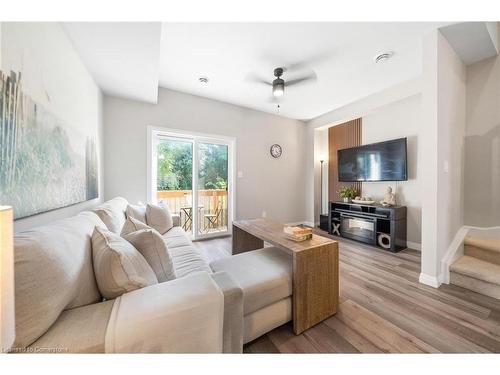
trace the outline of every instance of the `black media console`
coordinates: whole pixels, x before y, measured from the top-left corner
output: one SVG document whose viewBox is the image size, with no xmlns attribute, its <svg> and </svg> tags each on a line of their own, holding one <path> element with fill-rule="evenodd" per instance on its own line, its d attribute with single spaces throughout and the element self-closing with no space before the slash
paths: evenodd
<svg viewBox="0 0 500 375">
<path fill-rule="evenodd" d="M 368 205 L 339 202 L 329 202 L 329 210 L 328 221 L 330 224 L 328 232 L 332 234 L 358 241 L 394 252 L 402 250 L 406 248 L 407 216 L 407 210 L 405 206 L 392 206 L 386 207 L 374 204 Z"/>
</svg>

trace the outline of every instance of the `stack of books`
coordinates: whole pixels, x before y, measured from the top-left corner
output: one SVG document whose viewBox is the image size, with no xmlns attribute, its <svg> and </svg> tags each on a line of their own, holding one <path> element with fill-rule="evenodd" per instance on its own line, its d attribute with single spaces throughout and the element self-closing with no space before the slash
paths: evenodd
<svg viewBox="0 0 500 375">
<path fill-rule="evenodd" d="M 284 228 L 284 232 L 287 238 L 298 242 L 307 240 L 312 238 L 312 228 L 294 227 L 289 226 L 285 226 Z"/>
</svg>

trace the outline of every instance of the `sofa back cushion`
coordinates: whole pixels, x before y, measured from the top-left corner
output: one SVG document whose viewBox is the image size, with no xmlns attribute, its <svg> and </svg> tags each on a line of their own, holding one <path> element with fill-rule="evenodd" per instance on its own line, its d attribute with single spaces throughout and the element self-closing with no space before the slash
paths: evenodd
<svg viewBox="0 0 500 375">
<path fill-rule="evenodd" d="M 119 235 L 126 220 L 126 216 L 125 212 L 127 208 L 128 204 L 127 200 L 121 197 L 117 197 L 107 201 L 92 210 L 102 219 L 108 229 L 108 230 Z"/>
<path fill-rule="evenodd" d="M 76 216 L 17 234 L 14 239 L 15 253 L 15 298 L 16 334 L 15 347 L 25 347 L 33 342 L 46 332 L 56 320 L 63 310 L 98 302 L 102 299 L 98 290 L 93 270 L 92 260 L 91 236 L 95 226 L 105 227 L 104 223 L 93 212 L 84 212 Z"/>
<path fill-rule="evenodd" d="M 97 283 L 101 294 L 107 299 L 113 299 L 125 293 L 151 285 L 157 284 L 158 280 L 153 270 L 144 258 L 134 246 L 123 238 L 105 229 L 96 227 L 93 233 L 92 238 L 93 261 Z"/>
</svg>

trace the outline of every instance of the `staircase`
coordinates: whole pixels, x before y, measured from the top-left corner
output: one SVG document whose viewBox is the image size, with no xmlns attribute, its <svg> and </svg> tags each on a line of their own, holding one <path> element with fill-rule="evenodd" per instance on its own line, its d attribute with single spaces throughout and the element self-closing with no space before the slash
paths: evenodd
<svg viewBox="0 0 500 375">
<path fill-rule="evenodd" d="M 450 270 L 450 282 L 455 285 L 498 299 L 500 299 L 500 238 L 487 238 L 472 236 L 466 236 L 464 243 L 464 254 L 451 265 Z"/>
</svg>

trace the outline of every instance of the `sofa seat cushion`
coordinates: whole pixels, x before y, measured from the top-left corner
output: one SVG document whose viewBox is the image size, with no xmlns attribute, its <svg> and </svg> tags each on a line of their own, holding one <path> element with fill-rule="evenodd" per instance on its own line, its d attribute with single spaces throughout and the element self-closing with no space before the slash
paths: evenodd
<svg viewBox="0 0 500 375">
<path fill-rule="evenodd" d="M 202 254 L 198 251 L 194 245 L 181 246 L 170 248 L 167 242 L 168 251 L 172 258 L 176 276 L 177 278 L 186 276 L 194 272 L 204 271 L 210 273 L 212 273 L 207 261 Z"/>
<path fill-rule="evenodd" d="M 230 274 L 239 284 L 243 290 L 244 302 L 244 316 L 292 295 L 292 259 L 291 255 L 275 247 L 267 247 L 262 249 L 248 252 L 217 260 L 209 264 L 213 272 L 225 271 Z"/>
<path fill-rule="evenodd" d="M 181 227 L 174 227 L 163 235 L 169 253 L 172 259 L 175 271 L 176 277 L 182 277 L 194 272 L 203 271 L 210 273 L 212 272 L 205 257 L 203 255 L 193 244 L 188 235 Z"/>
<path fill-rule="evenodd" d="M 64 311 L 46 333 L 28 347 L 35 353 L 104 353 L 105 343 L 105 336 L 108 323 L 115 300 L 111 300 Z"/>
<path fill-rule="evenodd" d="M 180 227 L 174 227 L 162 236 L 163 237 L 169 249 L 172 249 L 176 247 L 192 246 L 192 242 L 185 231 Z"/>
</svg>

